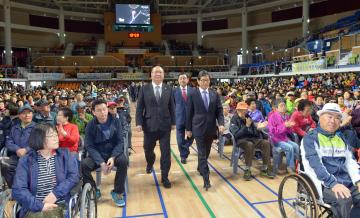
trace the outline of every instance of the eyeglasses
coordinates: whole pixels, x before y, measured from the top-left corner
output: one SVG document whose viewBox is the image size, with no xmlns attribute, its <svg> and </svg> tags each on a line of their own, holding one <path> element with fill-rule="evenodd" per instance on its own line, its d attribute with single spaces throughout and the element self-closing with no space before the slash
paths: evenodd
<svg viewBox="0 0 360 218">
<path fill-rule="evenodd" d="M 48 138 L 57 138 L 59 136 L 56 134 L 51 134 L 46 136 Z"/>
</svg>

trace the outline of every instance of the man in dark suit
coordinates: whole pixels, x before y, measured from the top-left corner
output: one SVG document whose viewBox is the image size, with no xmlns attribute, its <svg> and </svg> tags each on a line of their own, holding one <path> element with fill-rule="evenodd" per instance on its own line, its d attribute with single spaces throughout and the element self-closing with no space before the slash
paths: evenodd
<svg viewBox="0 0 360 218">
<path fill-rule="evenodd" d="M 210 153 L 212 141 L 216 137 L 217 127 L 217 123 L 219 126 L 219 131 L 221 134 L 224 130 L 224 119 L 223 110 L 220 98 L 216 92 L 209 89 L 210 85 L 210 76 L 207 71 L 204 70 L 199 72 L 198 77 L 198 81 L 199 87 L 189 95 L 186 117 L 186 134 L 189 138 L 193 136 L 196 140 L 198 152 L 198 170 L 203 177 L 204 181 L 204 187 L 207 191 L 211 186 L 209 178 L 209 168 L 207 162 Z"/>
<path fill-rule="evenodd" d="M 181 159 L 182 164 L 186 164 L 186 160 L 190 152 L 189 153 L 189 148 L 193 142 L 193 138 L 185 138 L 185 133 L 186 113 L 186 109 L 188 98 L 188 96 L 192 93 L 193 89 L 187 85 L 189 81 L 188 77 L 186 73 L 181 73 L 179 76 L 178 80 L 179 84 L 179 87 L 175 88 L 173 93 L 174 95 L 175 104 L 176 126 L 176 136 Z"/>
<path fill-rule="evenodd" d="M 175 129 L 175 113 L 174 115 L 175 108 L 172 89 L 169 85 L 163 84 L 164 76 L 164 72 L 163 68 L 159 66 L 152 67 L 151 76 L 152 82 L 142 87 L 139 92 L 136 113 L 136 127 L 139 132 L 143 130 L 144 132 L 144 146 L 145 156 L 147 163 L 146 171 L 149 175 L 152 171 L 152 170 L 156 157 L 154 151 L 157 139 L 160 143 L 161 156 L 160 161 L 162 179 L 161 181 L 165 188 L 171 188 L 171 184 L 168 178 L 168 174 L 171 166 L 170 145 L 170 137 L 171 129 Z"/>
</svg>

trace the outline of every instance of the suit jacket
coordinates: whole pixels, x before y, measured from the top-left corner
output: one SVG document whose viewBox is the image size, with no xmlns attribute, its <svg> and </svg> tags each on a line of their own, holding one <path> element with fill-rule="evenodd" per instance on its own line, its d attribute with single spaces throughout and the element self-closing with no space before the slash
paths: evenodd
<svg viewBox="0 0 360 218">
<path fill-rule="evenodd" d="M 211 136 L 215 136 L 217 131 L 217 125 L 224 125 L 224 121 L 223 108 L 220 99 L 219 95 L 214 91 L 209 88 L 209 106 L 207 111 L 206 109 L 200 91 L 197 87 L 189 96 L 188 101 L 188 105 L 186 115 L 186 130 L 191 131 L 194 137 L 204 136 L 205 134 Z"/>
<path fill-rule="evenodd" d="M 182 95 L 182 91 L 181 87 L 178 87 L 173 90 L 174 99 L 175 103 L 175 108 L 176 126 L 178 128 L 185 128 L 186 120 L 186 115 L 187 101 L 185 101 Z M 193 88 L 188 86 L 187 87 L 187 95 L 189 100 L 189 95 L 193 92 Z"/>
<path fill-rule="evenodd" d="M 173 97 L 173 91 L 171 87 L 163 83 L 162 86 L 161 97 L 159 103 L 156 101 L 155 94 L 153 88 L 152 83 L 142 86 L 139 92 L 137 105 L 136 112 L 136 126 L 141 125 L 145 132 L 166 131 L 171 131 L 171 126 L 175 124 L 175 107 Z"/>
</svg>

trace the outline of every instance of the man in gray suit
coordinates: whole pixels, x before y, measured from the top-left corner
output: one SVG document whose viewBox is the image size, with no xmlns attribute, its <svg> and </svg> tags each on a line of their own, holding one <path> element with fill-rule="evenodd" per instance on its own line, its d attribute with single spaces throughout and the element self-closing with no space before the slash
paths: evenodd
<svg viewBox="0 0 360 218">
<path fill-rule="evenodd" d="M 139 132 L 144 131 L 144 145 L 145 157 L 147 162 L 146 173 L 151 174 L 156 157 L 154 151 L 157 139 L 160 143 L 161 156 L 160 161 L 162 179 L 161 181 L 165 188 L 171 188 L 171 184 L 168 178 L 168 174 L 171 166 L 170 141 L 170 137 L 171 129 L 175 129 L 175 107 L 173 97 L 172 89 L 170 86 L 163 83 L 164 77 L 164 69 L 160 66 L 156 66 L 152 68 L 151 75 L 152 82 L 142 87 L 139 92 L 136 113 L 136 127 Z"/>
</svg>

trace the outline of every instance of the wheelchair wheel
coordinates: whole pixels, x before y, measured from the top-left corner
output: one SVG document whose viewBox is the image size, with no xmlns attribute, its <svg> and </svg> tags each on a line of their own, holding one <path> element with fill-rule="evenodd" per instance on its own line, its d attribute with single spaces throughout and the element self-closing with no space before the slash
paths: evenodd
<svg viewBox="0 0 360 218">
<path fill-rule="evenodd" d="M 11 201 L 11 191 L 12 190 L 8 189 L 7 190 L 0 192 L 0 218 L 11 218 L 16 216 L 13 216 L 13 209 L 14 201 Z"/>
<path fill-rule="evenodd" d="M 310 185 L 302 176 L 293 174 L 285 177 L 282 181 L 279 187 L 278 196 L 278 203 L 281 214 L 283 218 L 293 218 L 297 217 L 306 218 L 319 218 L 319 207 L 317 203 L 317 199 L 315 194 Z"/>
<path fill-rule="evenodd" d="M 96 218 L 97 216 L 97 203 L 96 199 L 95 188 L 94 190 L 88 182 L 84 187 L 81 194 L 80 209 L 80 218 Z"/>
</svg>

